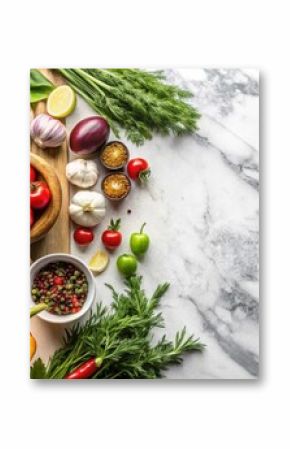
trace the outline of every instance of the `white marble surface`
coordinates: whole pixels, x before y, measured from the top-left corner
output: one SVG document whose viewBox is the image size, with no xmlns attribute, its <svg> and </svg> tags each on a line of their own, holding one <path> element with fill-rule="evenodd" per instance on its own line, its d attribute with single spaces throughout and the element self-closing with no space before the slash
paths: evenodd
<svg viewBox="0 0 290 449">
<path fill-rule="evenodd" d="M 110 219 L 122 217 L 123 246 L 111 258 L 110 265 L 106 272 L 96 278 L 98 299 L 110 304 L 110 291 L 103 285 L 106 281 L 122 289 L 122 281 L 116 269 L 115 260 L 120 253 L 128 251 L 128 236 L 145 222 L 152 241 L 150 250 L 138 270 L 144 277 L 144 287 L 151 292 L 160 281 L 169 281 L 172 285 L 161 303 L 166 322 L 166 332 L 169 337 L 185 325 L 190 333 L 200 337 L 207 346 L 203 353 L 186 355 L 182 366 L 174 366 L 167 371 L 166 377 L 173 379 L 252 379 L 258 376 L 259 337 L 258 256 L 259 217 L 258 213 L 259 159 L 259 119 L 258 72 L 254 70 L 220 70 L 182 69 L 167 71 L 168 80 L 191 89 L 195 96 L 192 101 L 202 114 L 197 135 L 180 138 L 157 136 L 139 149 L 127 141 L 132 157 L 139 156 L 147 158 L 152 168 L 152 176 L 147 187 L 134 186 L 130 195 L 121 205 L 108 204 L 107 217 L 97 229 L 94 243 L 91 247 L 81 250 L 72 243 L 72 252 L 87 261 L 100 245 L 100 236 Z M 46 359 L 59 342 L 59 330 L 44 323 L 36 317 L 33 326 L 39 345 L 38 354 Z M 69 129 L 80 119 L 92 114 L 90 109 L 80 98 L 76 112 L 66 121 Z M 95 189 L 100 191 L 100 180 Z M 164 331 L 160 329 L 156 335 L 160 335 Z"/>
</svg>

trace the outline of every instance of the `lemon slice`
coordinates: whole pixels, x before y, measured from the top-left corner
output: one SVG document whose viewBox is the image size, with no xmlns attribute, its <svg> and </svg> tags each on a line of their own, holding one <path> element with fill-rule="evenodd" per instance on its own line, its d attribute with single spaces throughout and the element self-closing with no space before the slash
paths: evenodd
<svg viewBox="0 0 290 449">
<path fill-rule="evenodd" d="M 53 90 L 50 94 L 47 101 L 47 110 L 48 114 L 56 118 L 63 118 L 67 116 L 73 112 L 75 108 L 76 104 L 76 97 L 75 93 L 72 88 L 66 85 L 62 85 Z"/>
<path fill-rule="evenodd" d="M 107 268 L 109 261 L 109 256 L 107 252 L 102 250 L 98 250 L 89 262 L 89 268 L 94 274 L 98 274 L 102 272 Z"/>
</svg>

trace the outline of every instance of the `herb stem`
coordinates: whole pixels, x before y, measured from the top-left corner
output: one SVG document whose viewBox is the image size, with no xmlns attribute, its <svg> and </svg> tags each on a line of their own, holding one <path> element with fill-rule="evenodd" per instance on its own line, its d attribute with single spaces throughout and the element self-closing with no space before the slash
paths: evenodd
<svg viewBox="0 0 290 449">
<path fill-rule="evenodd" d="M 155 327 L 162 327 L 164 322 L 162 315 L 157 309 L 160 299 L 167 290 L 169 284 L 162 284 L 157 287 L 152 297 L 148 299 L 141 285 L 142 278 L 138 276 L 133 276 L 126 281 L 126 290 L 119 294 L 110 286 L 113 296 L 113 301 L 110 310 L 98 303 L 95 312 L 82 327 L 78 324 L 71 329 L 66 331 L 66 335 L 63 346 L 54 353 L 46 368 L 39 358 L 31 368 L 31 378 L 43 378 L 62 379 L 72 373 L 82 365 L 97 357 L 101 358 L 103 362 L 99 370 L 90 375 L 93 379 L 101 378 L 114 379 L 118 378 L 145 379 L 152 379 L 162 377 L 164 372 L 170 363 L 181 363 L 183 355 L 189 351 L 202 351 L 204 346 L 192 336 L 187 336 L 185 328 L 177 333 L 173 342 L 167 340 L 164 335 L 154 346 L 152 342 L 152 333 Z"/>
</svg>

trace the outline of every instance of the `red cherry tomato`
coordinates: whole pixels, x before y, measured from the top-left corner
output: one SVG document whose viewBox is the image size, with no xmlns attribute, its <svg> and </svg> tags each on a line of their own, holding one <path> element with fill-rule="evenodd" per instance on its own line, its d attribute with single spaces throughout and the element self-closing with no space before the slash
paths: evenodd
<svg viewBox="0 0 290 449">
<path fill-rule="evenodd" d="M 30 182 L 34 182 L 35 181 L 37 177 L 37 173 L 35 169 L 31 164 L 30 166 Z"/>
<path fill-rule="evenodd" d="M 148 162 L 144 159 L 140 158 L 136 158 L 130 160 L 127 166 L 127 170 L 129 177 L 133 180 L 135 180 L 146 181 L 150 175 L 150 171 Z"/>
<path fill-rule="evenodd" d="M 30 226 L 31 228 L 34 223 L 34 212 L 32 208 L 30 208 Z"/>
<path fill-rule="evenodd" d="M 102 241 L 105 247 L 108 249 L 112 250 L 117 248 L 121 244 L 122 240 L 122 235 L 120 231 L 119 230 L 121 220 L 119 219 L 115 221 L 111 220 L 107 230 L 105 230 L 102 234 Z"/>
<path fill-rule="evenodd" d="M 89 245 L 93 240 L 94 239 L 94 235 L 93 231 L 89 228 L 83 227 L 79 227 L 75 229 L 73 236 L 76 243 L 83 246 Z"/>
</svg>

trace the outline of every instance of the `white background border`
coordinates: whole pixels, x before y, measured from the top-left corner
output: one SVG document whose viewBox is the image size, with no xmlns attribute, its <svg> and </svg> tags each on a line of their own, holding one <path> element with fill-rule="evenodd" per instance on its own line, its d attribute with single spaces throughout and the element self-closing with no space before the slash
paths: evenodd
<svg viewBox="0 0 290 449">
<path fill-rule="evenodd" d="M 266 2 L 220 0 L 216 1 L 116 1 L 104 2 L 82 0 L 81 2 L 48 0 L 44 3 L 39 1 L 9 2 L 2 6 L 0 31 L 1 43 L 1 65 L 0 104 L 2 112 L 1 137 L 1 259 L 2 263 L 1 378 L 1 406 L 2 412 L 0 440 L 1 447 L 60 448 L 110 447 L 147 449 L 180 448 L 250 448 L 264 446 L 287 447 L 289 414 L 286 400 L 289 389 L 289 255 L 289 167 L 290 163 L 289 132 L 290 127 L 289 98 L 289 16 L 286 1 Z M 76 385 L 60 382 L 37 383 L 28 380 L 28 334 L 29 324 L 27 316 L 29 285 L 28 200 L 29 99 L 28 95 L 29 67 L 82 66 L 235 67 L 239 66 L 259 68 L 261 72 L 261 168 L 262 172 L 261 225 L 261 264 L 262 268 L 261 299 L 261 378 L 259 382 L 198 381 L 170 382 L 83 382 Z"/>
</svg>

